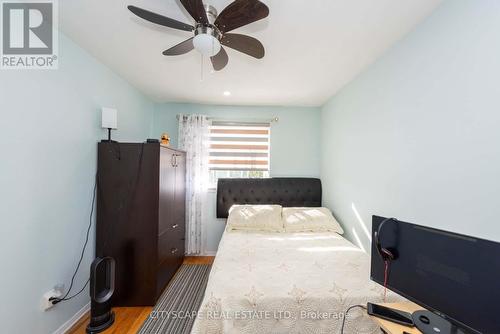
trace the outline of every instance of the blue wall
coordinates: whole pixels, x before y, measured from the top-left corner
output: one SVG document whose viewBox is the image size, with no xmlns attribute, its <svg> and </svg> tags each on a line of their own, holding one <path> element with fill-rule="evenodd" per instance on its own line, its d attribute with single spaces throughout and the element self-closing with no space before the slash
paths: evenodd
<svg viewBox="0 0 500 334">
<path fill-rule="evenodd" d="M 152 136 L 158 138 L 162 132 L 170 132 L 172 139 L 172 146 L 177 147 L 177 114 L 204 114 L 218 119 L 237 120 L 259 120 L 279 117 L 279 122 L 272 123 L 271 134 L 271 176 L 304 176 L 319 177 L 320 159 L 320 109 L 304 107 L 256 107 L 234 106 L 223 106 L 188 104 L 159 104 L 156 109 L 152 130 Z M 204 254 L 214 254 L 216 250 L 225 226 L 225 219 L 216 219 L 215 210 L 215 192 L 208 193 L 208 210 L 204 227 Z"/>
<path fill-rule="evenodd" d="M 498 83 L 500 71 L 500 2 L 496 0 L 450 0 L 445 2 L 422 24 L 334 97 L 322 108 L 322 177 L 326 204 L 332 209 L 351 239 L 368 249 L 372 214 L 392 216 L 422 224 L 500 241 L 500 225 L 496 223 L 500 214 L 498 202 L 500 195 L 500 87 Z"/>
<path fill-rule="evenodd" d="M 119 130 L 114 133 L 117 140 L 142 141 L 148 136 L 154 105 L 118 76 L 91 57 L 67 38 L 60 35 L 60 69 L 51 71 L 0 71 L 0 124 L 2 160 L 0 170 L 0 217 L 0 246 L 1 262 L 0 293 L 3 303 L 0 319 L 2 333 L 52 333 L 88 303 L 89 299 L 87 290 L 75 299 L 58 305 L 47 312 L 41 311 L 39 307 L 42 295 L 59 282 L 68 286 L 82 247 L 88 221 L 96 164 L 96 142 L 107 135 L 100 127 L 100 106 L 116 107 L 119 111 L 118 122 Z M 88 276 L 90 263 L 94 253 L 94 234 L 92 230 L 92 235 L 81 270 L 76 280 L 76 291 L 82 286 Z"/>
<path fill-rule="evenodd" d="M 226 106 L 170 103 L 157 105 L 154 119 L 152 136 L 158 139 L 163 131 L 171 134 L 173 147 L 177 147 L 178 128 L 176 114 L 202 114 L 221 119 L 240 120 L 270 119 L 274 117 L 279 117 L 279 122 L 272 123 L 271 138 L 271 172 L 273 176 L 292 176 L 296 175 L 313 176 L 319 176 L 320 156 L 320 109 L 305 107 L 259 107 L 237 106 Z"/>
</svg>

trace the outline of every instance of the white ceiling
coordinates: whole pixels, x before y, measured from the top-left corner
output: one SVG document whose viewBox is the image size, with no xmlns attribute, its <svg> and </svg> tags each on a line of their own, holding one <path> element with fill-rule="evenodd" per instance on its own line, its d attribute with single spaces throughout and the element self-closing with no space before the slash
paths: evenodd
<svg viewBox="0 0 500 334">
<path fill-rule="evenodd" d="M 60 0 L 60 19 L 63 32 L 149 97 L 159 102 L 167 101 L 243 105 L 286 105 L 319 106 L 357 75 L 393 44 L 413 28 L 436 8 L 440 0 L 263 0 L 270 9 L 270 17 L 234 31 L 258 38 L 266 47 L 266 56 L 260 61 L 228 48 L 229 64 L 221 72 L 213 72 L 205 59 L 202 81 L 201 55 L 194 50 L 184 56 L 166 57 L 161 54 L 164 50 L 190 37 L 190 33 L 159 26 L 141 20 L 127 10 L 126 5 L 132 4 L 187 23 L 194 23 L 177 0 Z M 205 0 L 220 12 L 232 0 Z M 224 96 L 223 91 L 231 91 L 231 96 Z"/>
</svg>

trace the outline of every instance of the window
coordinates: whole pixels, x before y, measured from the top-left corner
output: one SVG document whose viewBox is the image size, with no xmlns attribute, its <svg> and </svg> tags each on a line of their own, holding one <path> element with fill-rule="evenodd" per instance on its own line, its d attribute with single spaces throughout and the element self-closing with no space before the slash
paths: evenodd
<svg viewBox="0 0 500 334">
<path fill-rule="evenodd" d="M 260 178 L 269 177 L 270 157 L 270 123 L 262 123 L 213 121 L 210 130 L 209 168 L 210 170 L 210 184 L 215 186 L 218 178 Z"/>
</svg>

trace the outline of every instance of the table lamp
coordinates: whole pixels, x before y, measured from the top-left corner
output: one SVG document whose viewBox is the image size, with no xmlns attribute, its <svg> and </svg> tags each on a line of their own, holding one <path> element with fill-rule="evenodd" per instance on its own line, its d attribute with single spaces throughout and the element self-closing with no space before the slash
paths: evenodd
<svg viewBox="0 0 500 334">
<path fill-rule="evenodd" d="M 102 140 L 102 142 L 113 142 L 111 139 L 111 130 L 113 129 L 117 129 L 117 111 L 116 109 L 103 107 L 102 110 L 102 128 L 104 128 L 108 130 L 108 139 L 106 140 Z"/>
</svg>

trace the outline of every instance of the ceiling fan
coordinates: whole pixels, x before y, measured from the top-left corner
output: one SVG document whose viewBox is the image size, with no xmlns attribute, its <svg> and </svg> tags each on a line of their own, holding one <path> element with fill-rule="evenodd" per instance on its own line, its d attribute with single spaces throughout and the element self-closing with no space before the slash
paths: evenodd
<svg viewBox="0 0 500 334">
<path fill-rule="evenodd" d="M 214 70 L 218 71 L 223 69 L 228 64 L 228 55 L 222 45 L 226 46 L 261 60 L 264 56 L 265 52 L 263 45 L 255 38 L 245 35 L 228 32 L 269 16 L 269 8 L 258 0 L 236 0 L 230 4 L 218 15 L 216 9 L 212 6 L 203 4 L 202 0 L 179 0 L 183 6 L 197 23 L 193 26 L 135 6 L 127 6 L 131 12 L 145 20 L 164 26 L 194 33 L 192 37 L 164 51 L 162 55 L 169 56 L 181 55 L 196 49 L 202 54 L 210 57 Z"/>
</svg>

